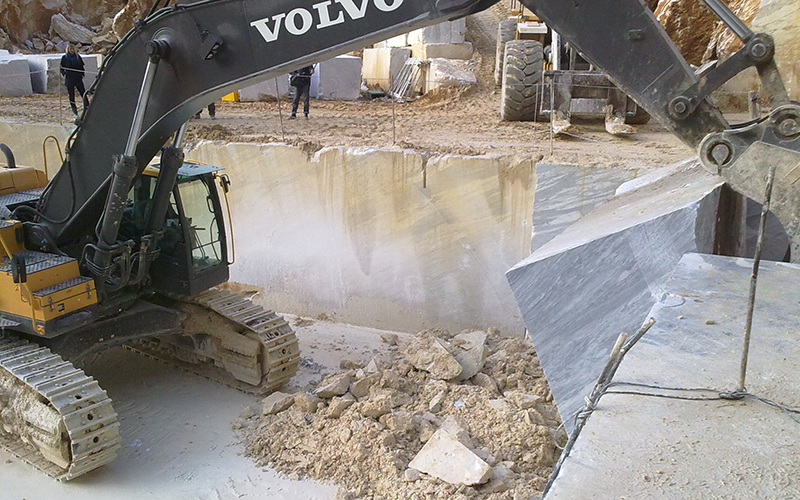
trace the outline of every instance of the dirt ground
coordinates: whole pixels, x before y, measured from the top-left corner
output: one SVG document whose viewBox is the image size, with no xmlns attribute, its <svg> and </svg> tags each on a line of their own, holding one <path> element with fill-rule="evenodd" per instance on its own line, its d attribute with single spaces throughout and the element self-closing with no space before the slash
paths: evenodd
<svg viewBox="0 0 800 500">
<path fill-rule="evenodd" d="M 437 91 L 410 103 L 394 103 L 389 98 L 349 101 L 312 101 L 310 119 L 288 120 L 291 102 L 217 102 L 217 119 L 212 121 L 204 110 L 201 119 L 192 121 L 187 138 L 190 143 L 202 139 L 242 142 L 287 142 L 313 152 L 323 147 L 344 145 L 407 148 L 434 153 L 512 155 L 542 157 L 549 162 L 572 163 L 603 168 L 651 168 L 673 163 L 693 154 L 690 150 L 655 121 L 639 127 L 636 134 L 626 137 L 608 135 L 600 123 L 579 123 L 573 136 L 551 137 L 548 123 L 504 122 L 499 119 L 500 93 L 493 83 L 496 29 L 501 7 L 497 6 L 467 19 L 467 37 L 477 49 L 473 61 L 479 83 L 475 87 L 453 91 Z M 16 122 L 70 123 L 71 115 L 64 95 L 35 95 L 18 98 L 0 98 L 0 119 Z"/>
</svg>

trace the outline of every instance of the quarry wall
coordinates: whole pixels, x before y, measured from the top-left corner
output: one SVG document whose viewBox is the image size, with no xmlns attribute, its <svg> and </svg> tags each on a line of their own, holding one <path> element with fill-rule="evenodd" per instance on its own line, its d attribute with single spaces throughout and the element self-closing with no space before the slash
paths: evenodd
<svg viewBox="0 0 800 500">
<path fill-rule="evenodd" d="M 236 261 L 231 268 L 231 280 L 261 290 L 256 299 L 276 311 L 314 317 L 324 314 L 338 321 L 381 328 L 409 331 L 438 327 L 454 330 L 495 327 L 507 334 L 523 334 L 523 322 L 503 273 L 529 254 L 535 180 L 534 162 L 529 158 L 468 157 L 448 155 L 427 157 L 418 152 L 403 149 L 327 148 L 310 155 L 296 147 L 279 144 L 202 142 L 186 153 L 187 158 L 224 167 L 232 182 L 229 199 L 235 235 Z M 42 168 L 41 141 L 50 134 L 58 137 L 63 148 L 69 130 L 65 127 L 0 123 L 0 138 L 14 150 L 18 164 Z M 54 145 L 47 148 L 51 176 L 59 163 Z"/>
</svg>

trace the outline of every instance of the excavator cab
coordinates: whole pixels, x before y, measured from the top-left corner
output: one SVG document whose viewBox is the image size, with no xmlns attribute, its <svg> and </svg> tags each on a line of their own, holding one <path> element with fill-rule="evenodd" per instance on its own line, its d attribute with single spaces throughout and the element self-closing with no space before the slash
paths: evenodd
<svg viewBox="0 0 800 500">
<path fill-rule="evenodd" d="M 151 265 L 151 281 L 148 287 L 153 291 L 188 296 L 192 296 L 228 280 L 227 242 L 221 203 L 216 187 L 216 175 L 222 168 L 185 161 L 178 171 L 178 179 L 171 193 L 159 244 L 160 252 Z M 154 162 L 136 181 L 130 190 L 121 225 L 120 236 L 136 240 L 144 234 L 149 211 L 151 207 L 160 165 Z"/>
</svg>

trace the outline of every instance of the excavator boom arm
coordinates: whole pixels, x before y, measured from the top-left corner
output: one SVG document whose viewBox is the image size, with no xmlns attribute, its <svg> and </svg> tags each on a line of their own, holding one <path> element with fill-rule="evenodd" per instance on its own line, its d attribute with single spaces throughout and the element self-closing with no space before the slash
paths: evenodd
<svg viewBox="0 0 800 500">
<path fill-rule="evenodd" d="M 58 245 L 94 232 L 94 227 L 103 214 L 114 155 L 123 154 L 137 107 L 139 93 L 149 60 L 148 44 L 155 40 L 166 47 L 151 85 L 135 154 L 139 173 L 180 126 L 210 103 L 233 91 L 253 83 L 283 76 L 290 71 L 415 29 L 468 15 L 492 5 L 495 0 L 204 0 L 196 3 L 172 6 L 156 12 L 134 28 L 113 50 L 101 70 L 90 106 L 84 116 L 69 148 L 67 160 L 48 188 L 40 204 L 41 220 Z"/>
</svg>

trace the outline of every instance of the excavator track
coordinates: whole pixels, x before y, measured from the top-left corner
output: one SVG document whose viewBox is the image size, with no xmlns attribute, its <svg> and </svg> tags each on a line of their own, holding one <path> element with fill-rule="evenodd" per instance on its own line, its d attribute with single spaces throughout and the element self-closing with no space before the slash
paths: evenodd
<svg viewBox="0 0 800 500">
<path fill-rule="evenodd" d="M 96 381 L 48 349 L 0 332 L 0 447 L 50 476 L 61 481 L 73 479 L 113 460 L 120 445 L 119 423 L 109 398 Z"/>
<path fill-rule="evenodd" d="M 125 345 L 131 350 L 247 393 L 264 394 L 274 391 L 289 380 L 296 373 L 300 357 L 298 341 L 293 330 L 283 317 L 252 302 L 248 296 L 220 289 L 213 288 L 188 300 L 172 299 L 170 305 L 186 313 L 188 318 L 184 321 L 184 333 L 139 340 Z"/>
</svg>

